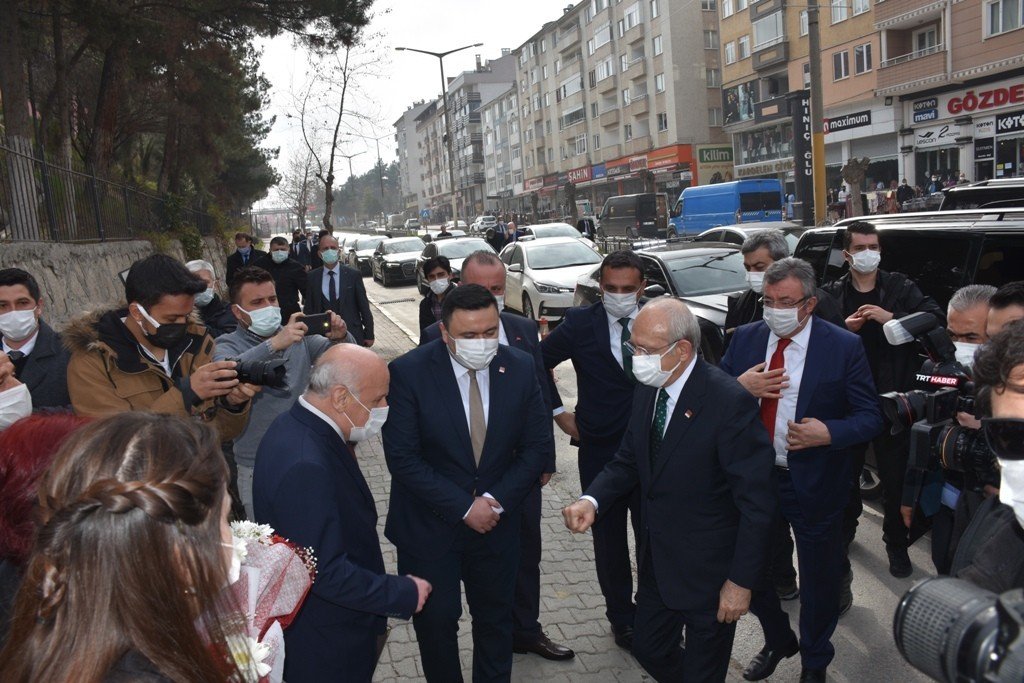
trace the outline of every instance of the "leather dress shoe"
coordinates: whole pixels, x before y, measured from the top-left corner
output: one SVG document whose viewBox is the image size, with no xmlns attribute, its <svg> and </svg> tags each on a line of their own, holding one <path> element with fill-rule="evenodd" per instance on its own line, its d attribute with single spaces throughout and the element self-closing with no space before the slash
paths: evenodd
<svg viewBox="0 0 1024 683">
<path fill-rule="evenodd" d="M 853 577 L 851 568 L 841 579 L 840 591 L 839 610 L 838 616 L 843 617 L 851 608 L 853 603 L 852 584 Z"/>
<path fill-rule="evenodd" d="M 633 626 L 627 626 L 617 627 L 613 626 L 612 629 L 616 645 L 628 651 L 632 651 L 634 631 Z"/>
<path fill-rule="evenodd" d="M 906 548 L 895 548 L 891 549 L 887 549 L 887 553 L 889 562 L 889 571 L 891 575 L 897 578 L 904 578 L 908 577 L 912 574 L 913 568 Z"/>
<path fill-rule="evenodd" d="M 789 646 L 780 650 L 772 650 L 766 645 L 751 661 L 742 674 L 743 678 L 748 681 L 759 681 L 767 678 L 772 674 L 783 659 L 790 657 L 799 653 L 799 643 L 794 639 Z"/>
<path fill-rule="evenodd" d="M 807 669 L 805 668 L 801 670 L 800 680 L 799 678 L 800 683 L 826 683 L 826 669 Z"/>
<path fill-rule="evenodd" d="M 793 600 L 799 597 L 800 593 L 799 588 L 795 580 L 794 580 L 789 583 L 775 586 L 775 590 L 780 600 L 785 601 Z"/>
<path fill-rule="evenodd" d="M 546 659 L 556 661 L 568 660 L 574 658 L 575 654 L 573 650 L 562 645 L 553 642 L 542 632 L 536 640 L 528 641 L 515 641 L 513 647 L 514 653 L 534 653 Z"/>
</svg>

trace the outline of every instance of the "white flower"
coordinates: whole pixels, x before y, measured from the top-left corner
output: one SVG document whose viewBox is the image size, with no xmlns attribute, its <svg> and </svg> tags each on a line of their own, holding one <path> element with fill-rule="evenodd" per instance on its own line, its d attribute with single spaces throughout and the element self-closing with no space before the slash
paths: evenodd
<svg viewBox="0 0 1024 683">
<path fill-rule="evenodd" d="M 266 543 L 274 533 L 274 529 L 270 525 L 264 524 L 259 524 L 245 520 L 231 522 L 232 536 L 245 540 L 251 539 Z"/>
<path fill-rule="evenodd" d="M 245 636 L 235 636 L 228 639 L 228 644 L 232 657 L 247 683 L 257 683 L 263 677 L 268 675 L 273 668 L 263 661 L 269 656 L 271 650 L 269 646 L 259 642 L 253 638 Z"/>
</svg>

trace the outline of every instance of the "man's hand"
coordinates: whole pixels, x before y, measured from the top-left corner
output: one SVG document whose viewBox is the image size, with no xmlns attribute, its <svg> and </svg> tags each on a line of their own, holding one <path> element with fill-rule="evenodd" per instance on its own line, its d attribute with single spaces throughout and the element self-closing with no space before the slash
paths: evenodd
<svg viewBox="0 0 1024 683">
<path fill-rule="evenodd" d="M 301 341 L 306 334 L 308 327 L 302 320 L 303 312 L 295 312 L 290 316 L 287 324 L 281 327 L 278 333 L 269 339 L 271 348 L 278 352 L 282 351 L 288 348 L 292 345 Z"/>
<path fill-rule="evenodd" d="M 866 320 L 867 319 L 861 316 L 859 310 L 845 319 L 845 324 L 848 330 L 855 333 L 859 332 Z"/>
<path fill-rule="evenodd" d="M 894 314 L 876 305 L 865 304 L 859 308 L 856 312 L 862 319 L 875 321 L 880 324 L 884 324 L 893 319 Z"/>
<path fill-rule="evenodd" d="M 784 368 L 766 371 L 766 363 L 762 362 L 754 366 L 739 376 L 737 380 L 750 394 L 757 398 L 781 399 L 781 391 L 789 386 L 789 378 Z"/>
<path fill-rule="evenodd" d="M 562 431 L 574 439 L 579 440 L 579 434 L 574 413 L 566 411 L 557 415 L 553 418 L 555 422 Z"/>
<path fill-rule="evenodd" d="M 374 341 L 376 340 L 367 338 L 363 342 L 363 346 L 367 347 L 368 348 L 374 346 Z"/>
<path fill-rule="evenodd" d="M 253 398 L 257 393 L 261 392 L 263 387 L 247 383 L 238 383 L 225 398 L 225 401 L 232 406 L 240 406 Z"/>
<path fill-rule="evenodd" d="M 546 472 L 542 473 L 539 480 L 542 487 L 548 484 L 553 474 L 552 472 Z"/>
<path fill-rule="evenodd" d="M 331 331 L 325 336 L 329 339 L 336 341 L 340 341 L 345 339 L 347 335 L 347 325 L 342 317 L 334 312 L 330 310 L 331 327 Z"/>
<path fill-rule="evenodd" d="M 828 445 L 831 443 L 831 436 L 826 425 L 815 418 L 803 418 L 799 424 L 788 420 L 787 448 L 792 451 Z"/>
<path fill-rule="evenodd" d="M 592 526 L 596 518 L 596 510 L 593 504 L 588 500 L 582 499 L 564 508 L 562 512 L 566 527 L 574 533 L 584 533 Z"/>
<path fill-rule="evenodd" d="M 720 592 L 720 602 L 716 620 L 721 623 L 732 623 L 738 621 L 749 609 L 751 597 L 751 590 L 741 587 L 727 579 Z"/>
<path fill-rule="evenodd" d="M 904 505 L 900 505 L 900 511 L 901 517 L 905 527 L 909 528 L 911 526 L 913 514 L 913 507 Z"/>
<path fill-rule="evenodd" d="M 417 588 L 418 598 L 417 606 L 415 610 L 415 614 L 421 612 L 432 590 L 432 585 L 427 581 L 421 578 L 410 575 L 406 576 L 413 581 Z"/>
<path fill-rule="evenodd" d="M 497 525 L 500 520 L 500 515 L 495 509 L 502 507 L 495 499 L 482 496 L 477 496 L 464 520 L 467 526 L 481 534 L 485 534 L 492 530 Z"/>
<path fill-rule="evenodd" d="M 975 430 L 981 430 L 981 425 L 980 420 L 970 413 L 964 412 L 958 412 L 956 415 L 956 421 L 963 427 Z"/>
<path fill-rule="evenodd" d="M 236 362 L 224 360 L 211 362 L 199 367 L 189 376 L 190 389 L 202 400 L 207 400 L 230 394 L 239 383 L 237 379 Z"/>
</svg>

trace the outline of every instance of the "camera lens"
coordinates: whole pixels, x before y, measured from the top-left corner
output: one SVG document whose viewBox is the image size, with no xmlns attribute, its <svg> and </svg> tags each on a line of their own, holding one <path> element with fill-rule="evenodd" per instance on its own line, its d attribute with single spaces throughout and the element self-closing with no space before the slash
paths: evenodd
<svg viewBox="0 0 1024 683">
<path fill-rule="evenodd" d="M 277 359 L 261 361 L 242 361 L 238 359 L 233 359 L 237 362 L 236 371 L 239 382 L 274 388 L 282 388 L 286 386 L 285 382 L 286 368 L 284 359 Z"/>
<path fill-rule="evenodd" d="M 910 427 L 913 423 L 918 421 L 924 415 L 926 403 L 926 393 L 916 390 L 907 392 L 890 392 L 881 394 L 881 405 L 886 418 L 891 425 L 891 433 L 896 434 Z"/>
</svg>

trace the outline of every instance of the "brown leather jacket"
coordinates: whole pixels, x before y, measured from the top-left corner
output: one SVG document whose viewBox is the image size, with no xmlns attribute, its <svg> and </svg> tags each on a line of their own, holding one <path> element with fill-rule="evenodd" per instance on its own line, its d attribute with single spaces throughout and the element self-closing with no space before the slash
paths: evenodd
<svg viewBox="0 0 1024 683">
<path fill-rule="evenodd" d="M 169 378 L 160 364 L 154 362 L 142 353 L 136 340 L 122 321 L 127 315 L 127 310 L 122 308 L 88 313 L 70 322 L 63 334 L 64 343 L 71 353 L 67 371 L 68 389 L 75 414 L 92 417 L 103 417 L 126 411 L 139 410 L 176 415 L 210 423 L 218 431 L 222 441 L 231 440 L 242 432 L 248 419 L 250 402 L 234 410 L 218 399 L 201 400 L 190 389 L 189 378 L 193 371 L 213 360 L 214 341 L 201 324 L 190 322 L 186 336 L 178 346 L 168 351 L 173 362 L 172 374 Z"/>
</svg>

